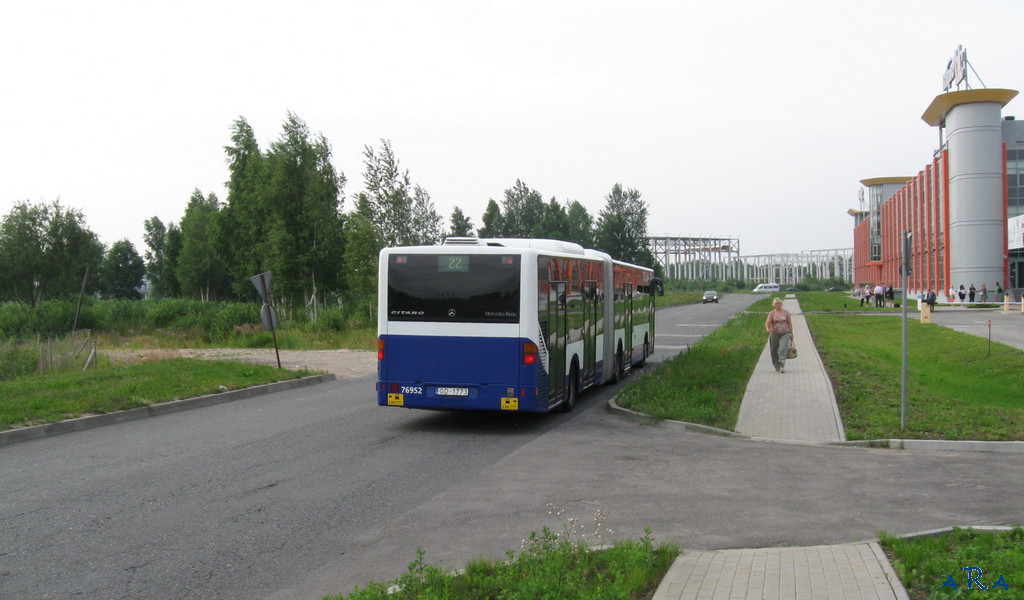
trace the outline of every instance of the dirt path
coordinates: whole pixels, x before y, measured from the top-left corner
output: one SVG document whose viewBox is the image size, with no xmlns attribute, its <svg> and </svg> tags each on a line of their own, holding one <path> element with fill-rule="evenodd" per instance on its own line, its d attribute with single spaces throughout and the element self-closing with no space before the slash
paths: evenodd
<svg viewBox="0 0 1024 600">
<path fill-rule="evenodd" d="M 281 367 L 289 369 L 303 368 L 335 374 L 338 379 L 356 377 L 374 373 L 376 368 L 376 354 L 371 351 L 343 350 L 280 350 Z M 181 357 L 190 357 L 214 360 L 228 360 L 257 363 L 277 366 L 277 360 L 273 349 L 251 349 L 215 348 L 213 349 L 145 350 L 100 350 L 116 362 L 127 362 L 148 361 Z"/>
</svg>

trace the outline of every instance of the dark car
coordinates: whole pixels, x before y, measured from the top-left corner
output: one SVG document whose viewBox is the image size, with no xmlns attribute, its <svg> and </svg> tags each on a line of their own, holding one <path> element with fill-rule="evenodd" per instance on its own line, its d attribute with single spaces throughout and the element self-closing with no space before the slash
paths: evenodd
<svg viewBox="0 0 1024 600">
<path fill-rule="evenodd" d="M 702 300 L 702 303 L 713 302 L 718 303 L 719 297 L 717 291 L 709 290 L 704 293 Z"/>
<path fill-rule="evenodd" d="M 845 291 L 845 288 L 838 286 L 834 286 L 827 289 L 828 292 L 840 292 Z"/>
</svg>

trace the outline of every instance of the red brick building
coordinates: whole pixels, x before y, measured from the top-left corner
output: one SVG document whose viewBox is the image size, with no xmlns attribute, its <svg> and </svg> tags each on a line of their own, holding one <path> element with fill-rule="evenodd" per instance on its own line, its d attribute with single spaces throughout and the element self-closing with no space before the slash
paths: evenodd
<svg viewBox="0 0 1024 600">
<path fill-rule="evenodd" d="M 848 211 L 854 218 L 854 272 L 856 285 L 881 283 L 899 288 L 902 281 L 900 268 L 903 232 L 911 232 L 909 293 L 913 295 L 935 290 L 942 301 L 949 287 L 987 284 L 989 289 L 1014 287 L 1007 241 L 1008 197 L 1018 193 L 1017 160 L 1006 161 L 1009 147 L 1015 159 L 1018 145 L 1024 145 L 1024 131 L 1011 117 L 1002 120 L 1001 108 L 1018 94 L 1014 90 L 984 89 L 951 92 L 937 96 L 921 118 L 942 131 L 946 138 L 932 160 L 916 176 L 872 178 L 860 181 L 866 190 L 861 209 Z M 1016 197 L 1009 204 L 1016 209 Z"/>
</svg>

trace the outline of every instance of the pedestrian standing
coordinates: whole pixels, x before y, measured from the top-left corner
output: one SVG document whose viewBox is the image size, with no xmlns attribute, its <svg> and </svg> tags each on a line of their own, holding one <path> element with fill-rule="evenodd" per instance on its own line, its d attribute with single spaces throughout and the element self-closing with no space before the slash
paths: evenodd
<svg viewBox="0 0 1024 600">
<path fill-rule="evenodd" d="M 875 300 L 875 307 L 884 307 L 884 290 L 883 286 L 879 282 L 875 287 L 873 292 Z"/>
<path fill-rule="evenodd" d="M 765 328 L 769 336 L 769 345 L 772 364 L 777 372 L 785 373 L 785 367 L 786 357 L 791 343 L 792 333 L 792 325 L 791 314 L 782 308 L 783 302 L 781 298 L 774 298 L 773 303 L 773 310 L 769 312 L 765 322 Z"/>
<path fill-rule="evenodd" d="M 987 303 L 988 299 L 988 292 L 986 284 L 983 283 L 980 288 L 981 300 L 982 303 Z"/>
<path fill-rule="evenodd" d="M 965 288 L 963 284 L 959 285 L 958 295 L 961 302 L 964 302 L 966 298 L 966 292 Z"/>
<path fill-rule="evenodd" d="M 956 299 L 956 291 L 954 287 L 950 286 L 947 293 L 948 302 L 951 303 L 955 303 Z"/>
<path fill-rule="evenodd" d="M 969 300 L 971 303 L 975 302 L 976 293 L 976 289 L 973 283 L 971 284 L 970 285 L 968 294 L 969 296 Z"/>
<path fill-rule="evenodd" d="M 996 285 L 996 297 L 997 301 L 1002 301 L 1003 299 L 1003 290 L 1000 282 L 996 282 L 995 287 Z"/>
</svg>

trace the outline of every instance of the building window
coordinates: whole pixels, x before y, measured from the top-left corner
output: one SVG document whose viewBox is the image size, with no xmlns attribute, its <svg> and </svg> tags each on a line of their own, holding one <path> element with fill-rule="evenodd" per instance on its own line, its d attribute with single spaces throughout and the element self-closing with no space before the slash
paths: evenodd
<svg viewBox="0 0 1024 600">
<path fill-rule="evenodd" d="M 1007 150 L 1006 170 L 1007 190 L 1007 213 L 1008 217 L 1012 217 L 1024 214 L 1024 178 L 1024 151 L 1020 150 Z"/>
<path fill-rule="evenodd" d="M 882 197 L 882 186 L 869 187 L 870 201 L 870 217 L 869 235 L 870 261 L 882 261 L 881 243 L 882 239 L 881 210 L 881 206 L 885 198 Z"/>
</svg>

